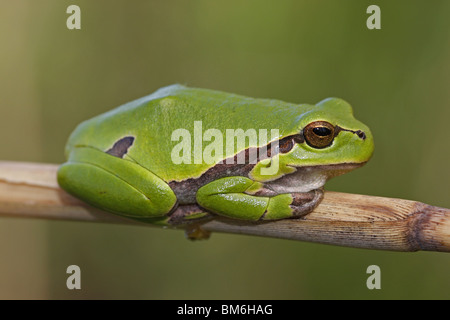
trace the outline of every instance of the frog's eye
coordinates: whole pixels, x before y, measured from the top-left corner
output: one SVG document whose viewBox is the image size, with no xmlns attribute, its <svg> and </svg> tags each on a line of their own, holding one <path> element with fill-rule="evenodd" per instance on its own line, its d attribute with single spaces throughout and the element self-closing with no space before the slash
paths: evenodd
<svg viewBox="0 0 450 320">
<path fill-rule="evenodd" d="M 303 129 L 303 135 L 308 145 L 312 146 L 310 147 L 321 149 L 330 146 L 333 141 L 335 134 L 335 127 L 331 124 L 325 121 L 317 121 L 309 124 Z"/>
</svg>

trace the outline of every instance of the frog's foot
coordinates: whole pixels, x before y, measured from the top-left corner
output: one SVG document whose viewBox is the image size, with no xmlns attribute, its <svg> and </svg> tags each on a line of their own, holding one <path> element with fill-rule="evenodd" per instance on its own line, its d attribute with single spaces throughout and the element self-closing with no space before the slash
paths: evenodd
<svg viewBox="0 0 450 320">
<path fill-rule="evenodd" d="M 176 208 L 170 215 L 169 219 L 167 220 L 167 224 L 171 226 L 181 226 L 185 231 L 185 235 L 187 239 L 192 240 L 202 240 L 209 239 L 211 232 L 206 230 L 201 227 L 202 223 L 206 222 L 212 219 L 214 216 L 197 205 L 195 204 L 191 204 L 187 205 L 181 205 Z"/>
<path fill-rule="evenodd" d="M 206 240 L 210 238 L 211 232 L 203 229 L 200 224 L 189 224 L 185 229 L 185 235 L 187 239 L 192 240 Z"/>
<path fill-rule="evenodd" d="M 188 205 L 180 205 L 171 213 L 167 223 L 172 226 L 175 226 L 187 224 L 197 224 L 200 222 L 205 222 L 213 218 L 213 215 L 195 204 L 190 204 Z"/>
<path fill-rule="evenodd" d="M 307 192 L 280 194 L 269 198 L 269 203 L 263 215 L 259 220 L 274 220 L 288 218 L 299 218 L 313 211 L 323 198 L 323 189 L 318 189 Z"/>
<path fill-rule="evenodd" d="M 297 218 L 305 215 L 313 211 L 318 205 L 322 201 L 324 194 L 324 192 L 322 188 L 316 189 L 309 192 L 301 193 L 292 193 L 293 202 L 289 205 L 292 210 L 293 218 Z"/>
</svg>

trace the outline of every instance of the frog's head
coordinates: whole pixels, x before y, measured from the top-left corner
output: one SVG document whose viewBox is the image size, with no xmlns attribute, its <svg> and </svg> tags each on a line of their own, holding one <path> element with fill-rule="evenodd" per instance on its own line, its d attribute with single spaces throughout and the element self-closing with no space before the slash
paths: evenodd
<svg viewBox="0 0 450 320">
<path fill-rule="evenodd" d="M 363 165 L 370 159 L 374 149 L 373 137 L 368 127 L 354 118 L 351 106 L 343 100 L 336 98 L 329 98 L 320 102 L 309 111 L 300 115 L 295 119 L 297 134 L 289 135 L 280 140 L 278 150 L 275 157 L 261 161 L 251 174 L 258 181 L 273 181 L 274 185 L 282 185 L 286 191 L 295 192 L 302 192 L 321 187 L 327 179 L 345 173 Z M 272 174 L 264 175 L 261 169 L 265 167 L 266 169 L 274 165 L 274 159 L 278 161 L 278 170 Z"/>
</svg>

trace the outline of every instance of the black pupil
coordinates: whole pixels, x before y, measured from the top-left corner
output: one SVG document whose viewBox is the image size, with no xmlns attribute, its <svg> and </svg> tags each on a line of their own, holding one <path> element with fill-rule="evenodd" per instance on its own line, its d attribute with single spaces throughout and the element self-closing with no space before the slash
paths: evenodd
<svg viewBox="0 0 450 320">
<path fill-rule="evenodd" d="M 314 130 L 313 131 L 316 135 L 321 136 L 327 136 L 331 134 L 331 130 L 325 127 L 316 127 L 312 129 Z"/>
</svg>

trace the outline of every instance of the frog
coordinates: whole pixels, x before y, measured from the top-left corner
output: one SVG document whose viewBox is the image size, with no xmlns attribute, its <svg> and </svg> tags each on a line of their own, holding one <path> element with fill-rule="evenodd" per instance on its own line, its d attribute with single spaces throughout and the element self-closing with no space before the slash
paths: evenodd
<svg viewBox="0 0 450 320">
<path fill-rule="evenodd" d="M 300 104 L 265 98 L 255 98 L 210 89 L 194 88 L 178 84 L 161 88 L 146 96 L 127 103 L 83 122 L 77 126 L 68 139 L 65 149 L 66 162 L 59 167 L 56 177 L 60 187 L 72 195 L 97 208 L 123 217 L 164 226 L 189 224 L 217 217 L 252 222 L 263 222 L 301 218 L 313 211 L 323 199 L 325 181 L 363 166 L 371 158 L 374 148 L 373 137 L 369 127 L 354 118 L 352 106 L 341 98 L 327 98 L 315 104 Z M 220 142 L 230 132 L 244 134 L 244 139 L 236 134 L 229 142 L 242 138 L 238 144 Z M 254 139 L 250 135 L 253 131 L 265 137 Z M 208 146 L 211 157 L 205 157 Z"/>
</svg>

